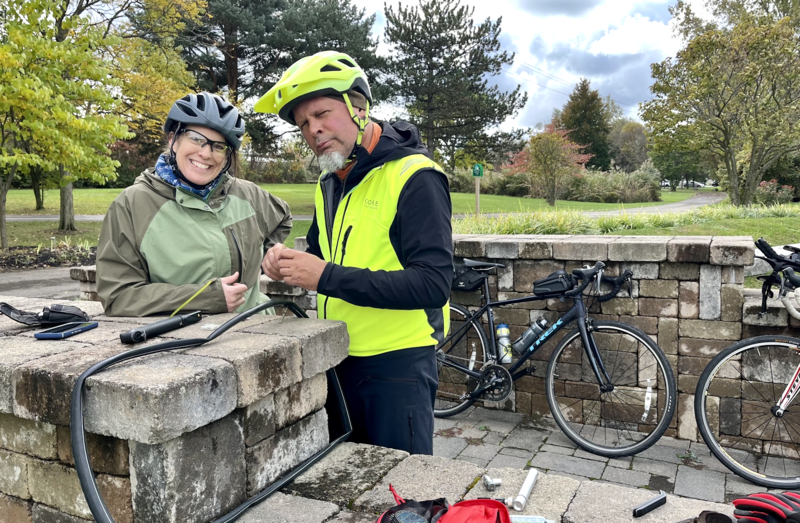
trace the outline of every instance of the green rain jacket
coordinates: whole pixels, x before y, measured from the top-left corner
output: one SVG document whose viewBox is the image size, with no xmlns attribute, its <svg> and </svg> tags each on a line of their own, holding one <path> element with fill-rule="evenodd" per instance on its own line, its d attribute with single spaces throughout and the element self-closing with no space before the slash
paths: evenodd
<svg viewBox="0 0 800 523">
<path fill-rule="evenodd" d="M 258 291 L 263 256 L 269 247 L 285 240 L 291 229 L 292 221 L 289 207 L 284 201 L 268 193 L 253 183 L 226 175 L 206 201 L 170 185 L 150 171 L 145 171 L 113 201 L 104 219 L 97 252 L 97 294 L 109 316 L 143 316 L 159 313 L 171 313 L 199 291 L 210 279 L 214 281 L 186 306 L 186 311 L 200 310 L 207 313 L 228 312 L 220 278 L 239 272 L 241 282 L 248 287 L 244 304 L 236 310 L 242 312 L 269 299 Z"/>
</svg>

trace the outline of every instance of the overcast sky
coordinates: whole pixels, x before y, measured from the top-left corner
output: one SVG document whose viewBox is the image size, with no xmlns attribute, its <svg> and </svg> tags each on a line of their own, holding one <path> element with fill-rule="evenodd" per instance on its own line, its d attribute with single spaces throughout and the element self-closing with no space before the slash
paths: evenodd
<svg viewBox="0 0 800 523">
<path fill-rule="evenodd" d="M 501 41 L 505 50 L 516 53 L 514 63 L 506 68 L 496 81 L 502 89 L 509 90 L 520 84 L 528 94 L 528 104 L 513 121 L 506 122 L 503 127 L 518 126 L 530 127 L 549 120 L 554 108 L 563 106 L 577 81 L 583 77 L 588 78 L 593 89 L 597 89 L 603 97 L 609 94 L 625 111 L 626 116 L 637 118 L 637 105 L 651 97 L 649 90 L 651 83 L 650 64 L 674 55 L 683 45 L 673 34 L 668 8 L 676 0 L 462 0 L 462 5 L 468 4 L 475 7 L 475 19 L 479 21 L 502 16 Z M 382 35 L 385 26 L 384 3 L 373 0 L 353 0 L 355 4 L 366 9 L 367 14 L 377 13 L 374 33 L 381 36 L 380 55 L 388 51 Z M 699 10 L 701 0 L 694 0 L 692 4 Z M 404 4 L 413 4 L 418 0 L 402 0 Z M 389 0 L 388 5 L 397 5 L 398 0 Z"/>
</svg>

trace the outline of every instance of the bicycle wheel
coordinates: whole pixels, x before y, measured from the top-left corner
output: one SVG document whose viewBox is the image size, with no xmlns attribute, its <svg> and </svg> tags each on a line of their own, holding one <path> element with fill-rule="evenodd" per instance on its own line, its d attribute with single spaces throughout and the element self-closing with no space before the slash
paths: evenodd
<svg viewBox="0 0 800 523">
<path fill-rule="evenodd" d="M 610 378 L 611 390 L 601 391 L 585 350 L 579 331 L 575 329 L 564 337 L 551 356 L 546 375 L 547 401 L 556 422 L 565 434 L 582 449 L 606 457 L 621 457 L 641 452 L 655 443 L 667 429 L 673 415 L 676 403 L 676 386 L 672 370 L 663 352 L 648 335 L 631 326 L 617 322 L 596 322 L 592 323 L 590 334 L 595 341 L 602 362 Z"/>
<path fill-rule="evenodd" d="M 781 415 L 776 412 L 776 405 L 790 382 L 796 379 L 796 373 L 800 367 L 800 339 L 777 336 L 760 336 L 741 341 L 725 349 L 710 362 L 700 377 L 695 393 L 695 412 L 698 428 L 706 444 L 714 455 L 731 471 L 749 481 L 770 488 L 797 489 L 800 485 L 800 404 L 795 399 Z"/>
<path fill-rule="evenodd" d="M 456 368 L 447 366 L 443 362 L 447 360 L 457 363 L 476 371 L 480 371 L 487 362 L 486 358 L 488 347 L 486 335 L 478 319 L 470 320 L 466 332 L 463 336 L 453 336 L 464 323 L 469 314 L 466 308 L 455 304 L 450 304 L 450 328 L 447 339 L 437 346 L 437 362 L 439 383 L 434 406 L 434 416 L 439 417 L 447 417 L 460 413 L 476 401 L 469 397 L 469 393 L 478 387 L 480 381 L 473 378 Z"/>
</svg>

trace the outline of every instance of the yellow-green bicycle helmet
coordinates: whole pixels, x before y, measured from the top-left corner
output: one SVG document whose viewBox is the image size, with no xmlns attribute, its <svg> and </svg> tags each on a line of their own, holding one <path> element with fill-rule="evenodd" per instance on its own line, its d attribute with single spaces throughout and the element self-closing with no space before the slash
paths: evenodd
<svg viewBox="0 0 800 523">
<path fill-rule="evenodd" d="M 364 129 L 366 125 L 372 100 L 371 93 L 366 76 L 363 71 L 349 55 L 334 51 L 323 51 L 309 57 L 302 58 L 287 69 L 278 82 L 258 100 L 254 107 L 255 112 L 278 114 L 280 118 L 293 125 L 297 125 L 292 112 L 300 102 L 311 98 L 330 95 L 341 95 L 346 103 L 352 119 L 360 129 L 356 146 L 360 145 Z M 365 118 L 358 118 L 347 94 L 351 89 L 366 97 L 367 103 Z"/>
</svg>

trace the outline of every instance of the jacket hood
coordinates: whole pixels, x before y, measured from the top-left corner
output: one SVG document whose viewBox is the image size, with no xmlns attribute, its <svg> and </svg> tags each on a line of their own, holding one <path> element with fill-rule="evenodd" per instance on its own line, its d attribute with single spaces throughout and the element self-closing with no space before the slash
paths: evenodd
<svg viewBox="0 0 800 523">
<path fill-rule="evenodd" d="M 381 135 L 377 144 L 372 153 L 368 153 L 364 147 L 359 148 L 355 160 L 356 164 L 346 177 L 344 191 L 345 193 L 360 182 L 369 171 L 387 162 L 415 154 L 421 154 L 431 158 L 430 153 L 422 143 L 418 129 L 410 123 L 403 121 L 395 122 L 373 122 L 381 127 Z M 338 181 L 335 173 L 327 173 L 323 175 L 322 182 L 331 177 Z"/>
</svg>

